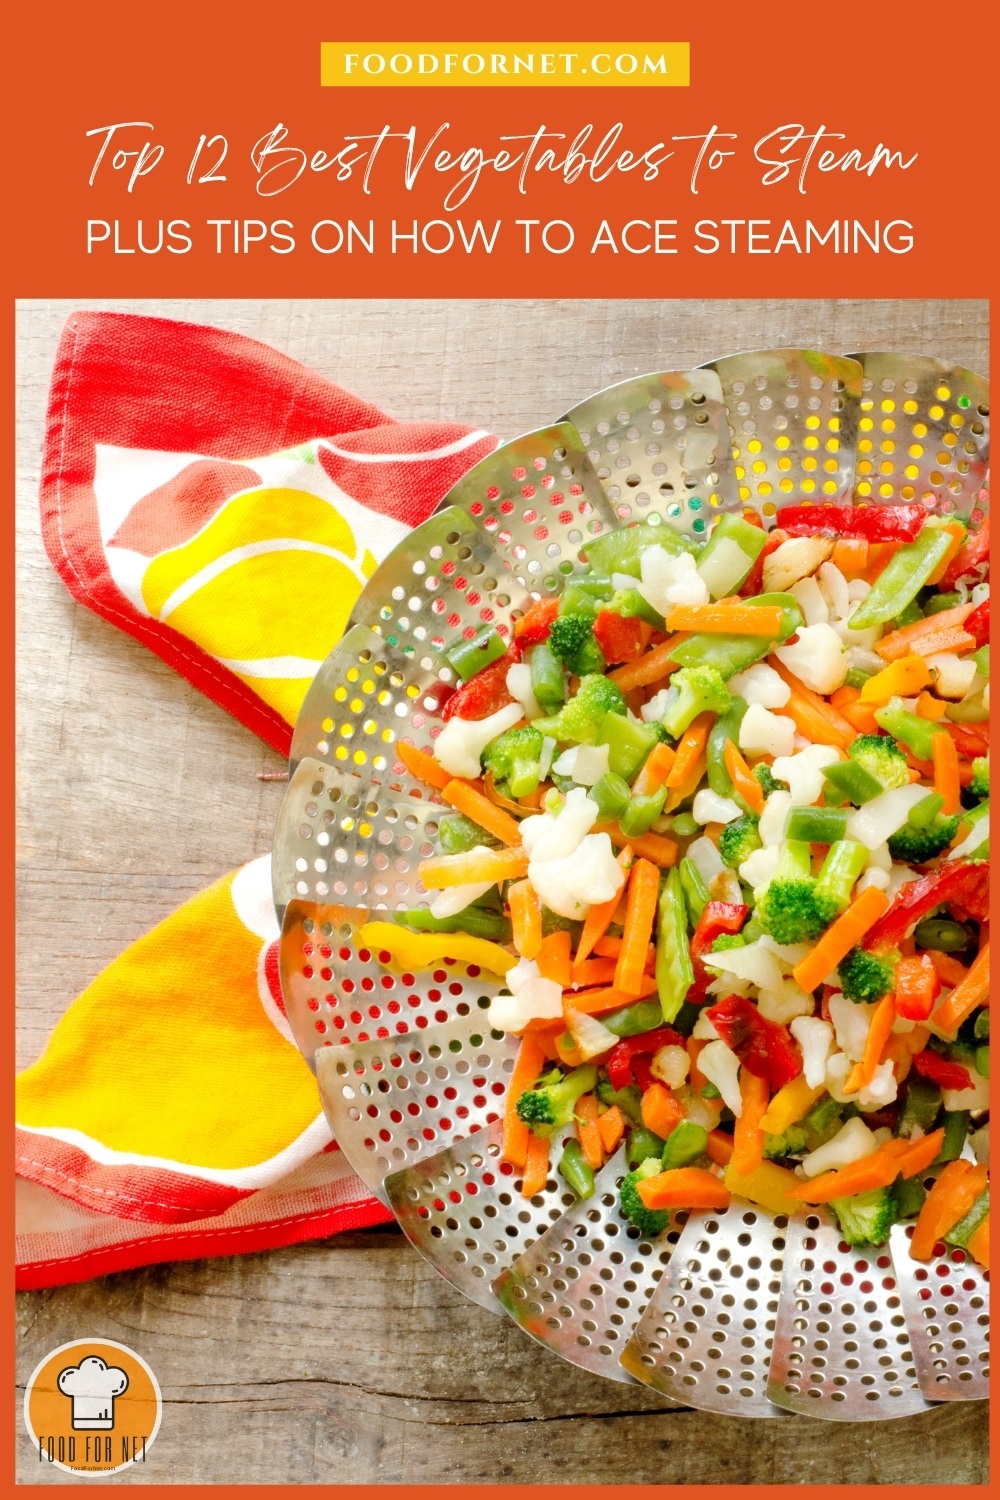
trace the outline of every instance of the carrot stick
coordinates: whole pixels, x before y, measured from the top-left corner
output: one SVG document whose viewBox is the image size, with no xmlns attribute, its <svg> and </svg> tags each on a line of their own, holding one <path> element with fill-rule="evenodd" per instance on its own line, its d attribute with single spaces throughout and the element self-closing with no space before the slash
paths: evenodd
<svg viewBox="0 0 1000 1500">
<path fill-rule="evenodd" d="M 597 1118 L 597 1126 L 604 1152 L 608 1156 L 613 1154 L 625 1133 L 625 1120 L 618 1106 L 613 1105 Z"/>
<path fill-rule="evenodd" d="M 596 1015 L 625 1007 L 649 997 L 657 992 L 657 984 L 653 975 L 645 973 L 638 994 L 627 993 L 614 985 L 590 990 L 570 991 L 564 996 L 564 1005 L 583 1014 Z"/>
<path fill-rule="evenodd" d="M 674 761 L 665 783 L 670 788 L 680 788 L 689 777 L 707 743 L 708 736 L 715 716 L 708 711 L 697 716 L 688 727 L 677 746 Z"/>
<path fill-rule="evenodd" d="M 845 750 L 857 736 L 854 726 L 844 715 L 833 708 L 821 697 L 808 688 L 776 658 L 769 658 L 769 663 L 791 689 L 791 697 L 785 705 L 774 711 L 792 719 L 799 732 L 813 743 L 827 744 Z"/>
<path fill-rule="evenodd" d="M 903 544 L 899 542 L 869 543 L 867 563 L 863 578 L 873 586 L 892 557 Z"/>
<path fill-rule="evenodd" d="M 680 1103 L 665 1085 L 655 1080 L 642 1094 L 641 1109 L 642 1121 L 646 1128 L 665 1141 L 683 1118 L 683 1109 Z"/>
<path fill-rule="evenodd" d="M 727 740 L 724 750 L 724 764 L 736 790 L 752 810 L 759 815 L 764 811 L 764 796 L 763 789 L 736 746 L 731 740 Z"/>
<path fill-rule="evenodd" d="M 694 1208 L 724 1209 L 730 1204 L 730 1194 L 721 1180 L 705 1168 L 684 1167 L 671 1169 L 640 1181 L 637 1186 L 639 1195 L 648 1209 Z"/>
<path fill-rule="evenodd" d="M 569 988 L 572 976 L 571 953 L 572 936 L 568 931 L 558 930 L 543 938 L 539 946 L 536 959 L 541 976 L 558 984 L 564 989 Z"/>
<path fill-rule="evenodd" d="M 528 855 L 519 847 L 506 849 L 470 850 L 451 855 L 435 856 L 421 862 L 417 869 L 426 889 L 445 889 L 469 883 L 494 883 L 525 876 L 528 866 Z"/>
<path fill-rule="evenodd" d="M 574 989 L 608 985 L 613 983 L 616 967 L 616 958 L 597 957 L 586 960 L 582 963 L 573 962 L 571 977 L 571 985 Z"/>
<path fill-rule="evenodd" d="M 951 816 L 960 810 L 959 758 L 955 742 L 948 733 L 938 732 L 932 735 L 932 758 L 934 769 L 934 790 L 944 798 L 944 804 L 940 811 L 946 816 Z"/>
<path fill-rule="evenodd" d="M 629 837 L 623 833 L 617 822 L 603 822 L 595 825 L 593 833 L 607 832 L 615 847 L 630 847 L 634 853 L 659 866 L 666 867 L 672 866 L 676 861 L 679 847 L 674 840 L 655 833 L 647 833 L 637 837 Z"/>
<path fill-rule="evenodd" d="M 647 795 L 656 791 L 665 784 L 675 759 L 675 752 L 673 748 L 664 743 L 658 743 L 651 751 L 634 782 L 632 787 L 633 795 Z"/>
<path fill-rule="evenodd" d="M 643 986 L 646 954 L 653 928 L 659 891 L 659 868 L 646 859 L 638 859 L 632 869 L 629 884 L 625 923 L 623 930 L 623 946 L 616 965 L 615 987 L 629 994 L 638 995 Z"/>
<path fill-rule="evenodd" d="M 989 945 L 987 944 L 977 956 L 965 977 L 933 1014 L 933 1022 L 936 1029 L 953 1036 L 968 1016 L 979 1006 L 989 1005 Z"/>
<path fill-rule="evenodd" d="M 687 636 L 683 633 L 677 633 L 658 644 L 634 661 L 624 664 L 606 675 L 625 692 L 659 681 L 676 669 L 677 664 L 672 660 L 672 652 Z"/>
<path fill-rule="evenodd" d="M 863 538 L 848 538 L 835 542 L 831 560 L 849 581 L 864 574 L 868 560 L 868 541 Z"/>
<path fill-rule="evenodd" d="M 706 633 L 734 634 L 776 638 L 781 630 L 782 612 L 779 606 L 755 606 L 729 602 L 706 605 L 674 605 L 666 619 L 667 628 L 671 630 Z"/>
<path fill-rule="evenodd" d="M 839 706 L 839 711 L 852 727 L 852 730 L 859 734 L 873 734 L 879 732 L 879 728 L 875 715 L 875 706 L 860 701 L 860 694 L 858 699 L 851 703 Z"/>
<path fill-rule="evenodd" d="M 913 654 L 930 655 L 917 644 L 941 631 L 961 627 L 976 606 L 971 601 L 956 607 L 939 612 L 900 628 L 883 637 L 875 646 L 876 653 L 888 662 Z"/>
<path fill-rule="evenodd" d="M 909 1253 L 914 1260 L 930 1260 L 937 1243 L 970 1210 L 985 1187 L 988 1179 L 988 1169 L 960 1158 L 946 1164 L 928 1194 L 920 1210 L 910 1242 Z"/>
<path fill-rule="evenodd" d="M 614 915 L 620 896 L 620 892 L 606 902 L 592 906 L 584 923 L 574 962 L 579 965 L 587 959 L 597 944 L 605 935 Z M 618 866 L 626 876 L 631 869 L 633 854 L 631 846 L 627 844 L 617 857 Z"/>
<path fill-rule="evenodd" d="M 409 742 L 400 740 L 396 745 L 396 750 L 400 759 L 413 776 L 438 790 L 442 790 L 453 778 L 437 761 L 433 756 L 427 754 Z"/>
<path fill-rule="evenodd" d="M 926 950 L 940 981 L 951 989 L 958 986 L 965 980 L 969 970 L 951 955 L 938 950 Z"/>
<path fill-rule="evenodd" d="M 498 808 L 485 796 L 469 783 L 458 779 L 452 779 L 442 789 L 442 796 L 448 803 L 508 846 L 517 846 L 520 842 L 519 823 L 503 810 Z"/>
<path fill-rule="evenodd" d="M 734 1125 L 732 1160 L 734 1171 L 747 1177 L 759 1167 L 763 1159 L 763 1131 L 760 1123 L 767 1109 L 769 1100 L 769 1089 L 767 1080 L 750 1073 L 746 1068 L 741 1070 L 740 1086 L 742 1110 Z"/>
<path fill-rule="evenodd" d="M 550 1142 L 548 1138 L 529 1132 L 529 1136 L 521 1190 L 523 1196 L 529 1199 L 544 1191 L 548 1177 Z"/>
<path fill-rule="evenodd" d="M 712 1161 L 719 1165 L 726 1166 L 731 1161 L 734 1148 L 733 1138 L 719 1129 L 708 1132 L 706 1147 L 706 1153 Z"/>
<path fill-rule="evenodd" d="M 869 886 L 855 899 L 850 907 L 829 927 L 809 954 L 793 968 L 793 978 L 807 994 L 816 989 L 889 907 L 889 899 L 879 887 Z"/>
<path fill-rule="evenodd" d="M 543 1070 L 544 1057 L 538 1038 L 527 1033 L 521 1040 L 505 1098 L 502 1157 L 515 1166 L 524 1167 L 530 1131 L 516 1114 L 516 1104 L 522 1093 L 538 1079 Z"/>
<path fill-rule="evenodd" d="M 986 1269 L 990 1268 L 989 1247 L 989 1224 L 988 1219 L 983 1221 L 970 1237 L 967 1244 L 967 1249 L 976 1261 Z"/>
<path fill-rule="evenodd" d="M 514 948 L 520 956 L 530 960 L 536 957 L 542 942 L 542 928 L 541 903 L 530 882 L 526 879 L 509 885 L 508 894 Z"/>
<path fill-rule="evenodd" d="M 575 1111 L 577 1134 L 585 1160 L 592 1170 L 597 1171 L 602 1167 L 604 1159 L 601 1135 L 598 1126 L 598 1102 L 595 1095 L 589 1093 L 578 1100 Z"/>
<path fill-rule="evenodd" d="M 819 1203 L 889 1185 L 897 1175 L 912 1176 L 928 1167 L 940 1151 L 944 1136 L 943 1127 L 912 1143 L 895 1138 L 886 1142 L 873 1153 L 838 1170 L 828 1172 L 813 1180 L 800 1183 L 789 1190 L 789 1197 L 810 1203 Z"/>
<path fill-rule="evenodd" d="M 862 1060 L 853 1067 L 844 1084 L 843 1092 L 848 1095 L 858 1092 L 872 1082 L 876 1069 L 881 1059 L 883 1049 L 890 1038 L 895 1017 L 894 995 L 891 991 L 881 999 L 871 1017 Z"/>
</svg>

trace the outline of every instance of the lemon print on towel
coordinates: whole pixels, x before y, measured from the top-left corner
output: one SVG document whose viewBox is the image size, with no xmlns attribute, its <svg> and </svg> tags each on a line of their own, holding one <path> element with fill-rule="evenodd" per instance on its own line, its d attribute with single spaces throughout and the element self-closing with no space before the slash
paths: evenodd
<svg viewBox="0 0 1000 1500">
<path fill-rule="evenodd" d="M 334 505 L 304 490 L 288 488 L 260 488 L 234 496 L 194 538 L 153 558 L 143 575 L 142 594 L 149 613 L 193 640 L 245 682 L 288 721 L 294 723 L 307 688 L 323 660 L 341 636 L 357 596 L 377 564 L 372 554 L 358 545 L 350 527 Z"/>
</svg>

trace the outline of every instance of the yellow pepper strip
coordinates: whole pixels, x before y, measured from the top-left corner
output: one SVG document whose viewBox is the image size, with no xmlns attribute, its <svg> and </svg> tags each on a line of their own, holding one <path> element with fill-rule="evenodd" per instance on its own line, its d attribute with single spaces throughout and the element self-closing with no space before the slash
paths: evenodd
<svg viewBox="0 0 1000 1500">
<path fill-rule="evenodd" d="M 751 1173 L 744 1176 L 734 1171 L 731 1165 L 726 1167 L 723 1176 L 724 1183 L 733 1195 L 744 1198 L 765 1208 L 776 1214 L 792 1215 L 801 1205 L 801 1201 L 788 1197 L 790 1189 L 798 1184 L 799 1180 L 792 1171 L 769 1161 L 764 1161 Z"/>
<path fill-rule="evenodd" d="M 385 951 L 400 964 L 409 969 L 424 968 L 449 957 L 502 976 L 518 962 L 517 958 L 497 944 L 482 938 L 453 933 L 414 933 L 390 922 L 372 921 L 362 925 L 355 935 L 356 945 L 368 948 L 377 956 Z"/>
<path fill-rule="evenodd" d="M 767 1109 L 759 1124 L 764 1133 L 781 1136 L 793 1124 L 801 1120 L 824 1091 L 823 1085 L 813 1088 L 808 1085 L 803 1074 L 798 1076 L 782 1086 L 770 1101 Z"/>
<path fill-rule="evenodd" d="M 894 696 L 913 697 L 931 683 L 931 672 L 924 657 L 916 655 L 911 655 L 894 662 L 865 681 L 860 691 L 860 701 L 878 706 L 886 704 Z"/>
<path fill-rule="evenodd" d="M 421 862 L 418 868 L 420 877 L 426 889 L 445 889 L 472 883 L 494 883 L 524 877 L 528 868 L 528 854 L 521 848 L 488 849 L 480 848 L 449 855 L 435 856 Z"/>
</svg>

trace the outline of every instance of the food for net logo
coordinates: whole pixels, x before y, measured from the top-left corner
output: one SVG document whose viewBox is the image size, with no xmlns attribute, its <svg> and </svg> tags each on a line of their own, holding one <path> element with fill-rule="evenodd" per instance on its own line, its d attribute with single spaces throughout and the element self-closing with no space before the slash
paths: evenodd
<svg viewBox="0 0 1000 1500">
<path fill-rule="evenodd" d="M 54 1467 L 70 1473 L 88 1475 L 111 1475 L 145 1462 L 160 1425 L 162 1400 L 156 1377 L 141 1356 L 126 1346 L 104 1339 L 75 1341 L 50 1352 L 35 1369 L 26 1388 L 24 1404 L 25 1423 L 41 1467 Z"/>
</svg>

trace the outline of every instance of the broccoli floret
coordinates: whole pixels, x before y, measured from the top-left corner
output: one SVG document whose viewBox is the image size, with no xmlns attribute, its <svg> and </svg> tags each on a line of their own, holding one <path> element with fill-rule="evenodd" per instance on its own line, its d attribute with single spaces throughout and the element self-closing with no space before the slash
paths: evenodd
<svg viewBox="0 0 1000 1500">
<path fill-rule="evenodd" d="M 892 1227 L 899 1217 L 896 1193 L 893 1186 L 874 1189 L 849 1197 L 832 1200 L 831 1205 L 837 1216 L 843 1237 L 849 1245 L 855 1246 L 867 1244 L 880 1245 L 885 1243 Z"/>
<path fill-rule="evenodd" d="M 905 754 L 896 741 L 889 735 L 864 734 L 855 739 L 848 749 L 848 755 L 862 766 L 888 790 L 894 789 L 909 784 L 909 769 Z"/>
<path fill-rule="evenodd" d="M 875 955 L 855 945 L 840 962 L 838 971 L 843 994 L 854 1003 L 872 1003 L 878 1001 L 893 988 L 895 961 Z"/>
<path fill-rule="evenodd" d="M 746 939 L 740 934 L 722 934 L 714 940 L 710 951 L 714 953 L 730 950 L 746 945 Z"/>
<path fill-rule="evenodd" d="M 972 763 L 973 776 L 969 788 L 973 795 L 979 799 L 989 797 L 989 759 L 988 755 L 984 757 L 976 757 Z"/>
<path fill-rule="evenodd" d="M 756 815 L 748 813 L 738 818 L 724 827 L 719 837 L 718 849 L 723 862 L 731 869 L 736 869 L 756 850 L 763 846 L 758 830 L 759 819 Z"/>
<path fill-rule="evenodd" d="M 483 755 L 484 768 L 493 774 L 494 781 L 507 783 L 510 795 L 515 798 L 526 796 L 538 787 L 540 779 L 540 765 L 543 748 L 543 736 L 535 726 L 527 725 L 506 730 L 488 745 Z"/>
<path fill-rule="evenodd" d="M 766 933 L 781 945 L 790 945 L 817 940 L 838 914 L 835 903 L 817 891 L 817 882 L 811 879 L 782 880 L 777 878 L 770 882 L 755 910 L 756 917 Z"/>
<path fill-rule="evenodd" d="M 937 814 L 929 825 L 917 828 L 908 822 L 888 839 L 888 850 L 893 859 L 908 865 L 917 865 L 926 863 L 935 857 L 950 844 L 958 830 L 960 814 L 947 817 Z"/>
<path fill-rule="evenodd" d="M 763 1154 L 767 1160 L 797 1155 L 803 1153 L 808 1149 L 806 1128 L 800 1124 L 793 1124 L 781 1135 L 764 1134 Z"/>
<path fill-rule="evenodd" d="M 593 634 L 594 615 L 568 613 L 556 617 L 552 623 L 548 640 L 549 647 L 570 672 L 579 674 L 603 672 L 606 666 L 605 658 Z"/>
<path fill-rule="evenodd" d="M 516 1104 L 517 1115 L 535 1134 L 549 1136 L 557 1129 L 568 1124 L 572 1118 L 576 1104 L 580 1097 L 594 1088 L 597 1075 L 594 1064 L 584 1064 L 565 1075 L 556 1068 L 538 1080 L 534 1088 L 522 1093 Z"/>
<path fill-rule="evenodd" d="M 672 696 L 662 720 L 663 725 L 672 738 L 679 740 L 695 717 L 706 710 L 720 715 L 730 708 L 732 701 L 725 680 L 716 668 L 708 666 L 682 668 L 674 673 L 670 681 L 671 695 L 676 691 L 677 697 Z"/>
<path fill-rule="evenodd" d="M 637 1185 L 640 1180 L 657 1175 L 663 1170 L 660 1158 L 649 1158 L 624 1178 L 620 1190 L 620 1208 L 623 1216 L 645 1236 L 655 1238 L 666 1228 L 669 1221 L 669 1212 L 665 1210 L 651 1210 L 646 1207 L 638 1193 Z"/>
<path fill-rule="evenodd" d="M 762 761 L 753 766 L 753 774 L 763 789 L 765 797 L 770 796 L 775 790 L 789 790 L 788 783 L 780 780 L 775 777 L 769 765 Z"/>
<path fill-rule="evenodd" d="M 582 677 L 578 692 L 556 715 L 534 721 L 533 727 L 543 734 L 564 743 L 596 744 L 604 717 L 609 711 L 627 716 L 627 708 L 621 689 L 606 676 L 594 674 Z"/>
</svg>

